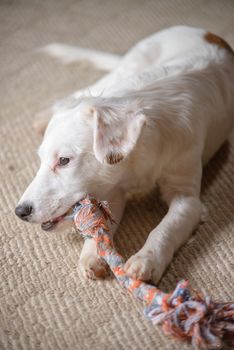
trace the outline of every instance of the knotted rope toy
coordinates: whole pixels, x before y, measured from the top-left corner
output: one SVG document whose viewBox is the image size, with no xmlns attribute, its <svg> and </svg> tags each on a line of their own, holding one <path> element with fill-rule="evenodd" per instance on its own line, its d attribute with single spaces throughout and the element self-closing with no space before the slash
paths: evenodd
<svg viewBox="0 0 234 350">
<path fill-rule="evenodd" d="M 175 289 L 172 293 L 165 293 L 155 286 L 127 276 L 124 270 L 124 259 L 116 250 L 114 246 L 113 241 L 109 234 L 109 227 L 114 221 L 107 202 L 101 202 L 90 196 L 88 196 L 75 205 L 73 209 L 73 214 L 70 216 L 74 221 L 76 227 L 85 239 L 90 238 L 95 240 L 99 256 L 104 259 L 121 285 L 126 288 L 138 298 L 146 302 L 148 306 L 144 311 L 145 316 L 152 321 L 153 325 L 161 324 L 164 332 L 167 334 L 184 341 L 190 341 L 195 349 L 221 349 L 226 341 L 234 347 L 234 303 L 216 303 L 207 296 L 202 293 L 195 290 L 190 287 L 188 281 L 183 280 L 178 283 Z"/>
</svg>

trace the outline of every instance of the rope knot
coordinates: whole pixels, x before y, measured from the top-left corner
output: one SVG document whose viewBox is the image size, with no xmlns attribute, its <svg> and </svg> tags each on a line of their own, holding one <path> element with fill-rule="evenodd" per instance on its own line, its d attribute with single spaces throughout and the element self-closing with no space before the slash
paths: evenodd
<svg viewBox="0 0 234 350">
<path fill-rule="evenodd" d="M 78 202 L 74 209 L 74 222 L 76 227 L 81 233 L 84 238 L 93 238 L 99 234 L 100 229 L 107 231 L 109 231 L 109 225 L 108 221 L 113 224 L 114 220 L 112 216 L 107 201 L 99 201 L 92 197 L 93 196 L 89 196 L 79 202 Z"/>
<path fill-rule="evenodd" d="M 210 349 L 221 349 L 225 342 L 230 344 L 234 350 L 234 303 L 230 302 L 224 303 L 218 303 L 213 301 L 206 295 L 190 287 L 188 281 L 184 280 L 180 281 L 175 289 L 172 293 L 164 293 L 156 287 L 127 276 L 123 268 L 124 260 L 115 249 L 111 237 L 108 237 L 109 223 L 114 222 L 107 202 L 98 201 L 94 198 L 89 196 L 77 203 L 73 210 L 74 223 L 84 238 L 94 238 L 97 245 L 98 254 L 108 263 L 119 282 L 123 285 L 136 296 L 146 301 L 151 304 L 144 311 L 145 315 L 155 324 L 161 324 L 165 333 L 185 341 L 190 341 L 195 349 L 207 350 Z"/>
</svg>

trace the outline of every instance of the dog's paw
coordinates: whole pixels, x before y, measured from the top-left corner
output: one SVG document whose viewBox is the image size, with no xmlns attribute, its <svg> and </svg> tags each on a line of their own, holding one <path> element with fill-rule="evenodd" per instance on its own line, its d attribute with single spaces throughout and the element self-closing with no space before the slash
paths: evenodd
<svg viewBox="0 0 234 350">
<path fill-rule="evenodd" d="M 125 265 L 124 269 L 127 275 L 133 278 L 142 280 L 143 281 L 147 281 L 151 280 L 155 283 L 156 283 L 160 280 L 162 273 L 157 267 L 158 267 L 155 259 L 154 258 L 153 254 L 150 250 L 149 252 L 142 254 L 144 253 L 138 253 L 129 258 Z"/>
<path fill-rule="evenodd" d="M 108 275 L 109 272 L 108 267 L 105 261 L 94 254 L 90 254 L 85 256 L 84 256 L 80 259 L 79 264 L 82 273 L 85 278 L 94 279 L 92 280 L 104 278 Z"/>
</svg>

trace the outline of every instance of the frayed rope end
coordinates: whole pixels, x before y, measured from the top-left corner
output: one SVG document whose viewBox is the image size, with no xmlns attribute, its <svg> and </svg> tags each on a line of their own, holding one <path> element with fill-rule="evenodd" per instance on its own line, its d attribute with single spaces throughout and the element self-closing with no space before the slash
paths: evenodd
<svg viewBox="0 0 234 350">
<path fill-rule="evenodd" d="M 161 324 L 165 334 L 170 335 L 175 338 L 186 341 L 190 341 L 195 349 L 200 349 L 204 350 L 211 349 L 222 349 L 225 343 L 234 346 L 234 303 L 216 303 L 203 293 L 196 291 L 190 287 L 188 281 L 182 281 L 178 283 L 174 293 L 166 294 L 161 304 L 153 303 L 144 310 L 144 315 L 155 324 Z"/>
</svg>

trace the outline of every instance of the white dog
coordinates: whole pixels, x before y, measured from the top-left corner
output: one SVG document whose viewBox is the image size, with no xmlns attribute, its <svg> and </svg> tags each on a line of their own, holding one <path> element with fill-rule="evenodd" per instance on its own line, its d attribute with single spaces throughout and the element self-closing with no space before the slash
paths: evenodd
<svg viewBox="0 0 234 350">
<path fill-rule="evenodd" d="M 113 71 L 88 89 L 79 91 L 57 108 L 46 130 L 42 144 L 39 149 L 41 164 L 39 171 L 21 199 L 16 209 L 16 214 L 24 220 L 34 223 L 40 223 L 45 231 L 62 225 L 64 216 L 69 208 L 89 192 L 100 199 L 109 199 L 114 217 L 119 223 L 125 206 L 126 194 L 130 192 L 151 190 L 158 181 L 163 198 L 169 206 L 168 212 L 161 222 L 150 234 L 143 247 L 126 262 L 125 269 L 129 275 L 144 280 L 152 279 L 157 282 L 172 259 L 174 253 L 188 238 L 201 219 L 202 205 L 199 197 L 203 164 L 210 159 L 226 139 L 232 126 L 234 117 L 234 54 L 229 45 L 222 39 L 201 29 L 179 26 L 161 31 L 140 42 L 130 50 Z M 86 240 L 80 258 L 80 265 L 85 275 L 92 278 L 103 275 L 105 267 L 97 255 L 93 240 Z"/>
</svg>

